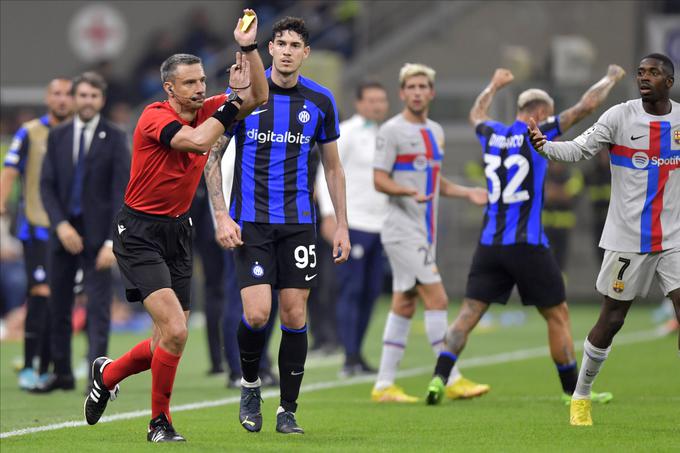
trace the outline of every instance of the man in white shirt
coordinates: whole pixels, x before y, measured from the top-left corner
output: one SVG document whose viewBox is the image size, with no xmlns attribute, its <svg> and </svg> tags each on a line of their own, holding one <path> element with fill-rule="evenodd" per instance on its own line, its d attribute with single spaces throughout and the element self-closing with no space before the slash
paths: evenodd
<svg viewBox="0 0 680 453">
<path fill-rule="evenodd" d="M 356 114 L 340 124 L 339 154 L 346 174 L 347 205 L 350 239 L 352 244 L 351 259 L 338 267 L 338 285 L 339 295 L 336 307 L 338 333 L 345 352 L 345 362 L 339 376 L 347 377 L 357 374 L 376 372 L 366 362 L 361 354 L 361 346 L 371 315 L 374 304 L 381 291 L 383 278 L 383 256 L 380 234 L 387 208 L 387 196 L 374 189 L 372 166 L 375 152 L 375 145 L 379 123 L 383 121 L 389 111 L 386 91 L 380 83 L 366 80 L 357 87 L 355 104 Z M 335 220 L 333 207 L 321 166 L 317 176 L 317 193 L 322 217 L 321 234 L 331 244 L 335 228 Z"/>
</svg>

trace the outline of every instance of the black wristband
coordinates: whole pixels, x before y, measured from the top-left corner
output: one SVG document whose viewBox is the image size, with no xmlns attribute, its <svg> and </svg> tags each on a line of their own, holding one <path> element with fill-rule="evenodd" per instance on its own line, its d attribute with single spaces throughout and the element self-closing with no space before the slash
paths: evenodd
<svg viewBox="0 0 680 453">
<path fill-rule="evenodd" d="M 259 43 L 255 42 L 251 44 L 246 46 L 242 46 L 240 47 L 242 52 L 246 53 L 257 49 Z"/>
<path fill-rule="evenodd" d="M 240 109 L 231 102 L 227 101 L 211 116 L 218 120 L 223 126 L 226 131 L 235 119 Z"/>
</svg>

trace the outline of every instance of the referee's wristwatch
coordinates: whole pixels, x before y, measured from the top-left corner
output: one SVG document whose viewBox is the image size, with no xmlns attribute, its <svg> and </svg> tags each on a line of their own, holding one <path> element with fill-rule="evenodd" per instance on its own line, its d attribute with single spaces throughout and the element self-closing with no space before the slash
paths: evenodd
<svg viewBox="0 0 680 453">
<path fill-rule="evenodd" d="M 242 98 L 238 96 L 238 95 L 235 91 L 231 91 L 228 96 L 226 101 L 231 103 L 236 102 L 240 108 L 244 102 Z"/>
</svg>

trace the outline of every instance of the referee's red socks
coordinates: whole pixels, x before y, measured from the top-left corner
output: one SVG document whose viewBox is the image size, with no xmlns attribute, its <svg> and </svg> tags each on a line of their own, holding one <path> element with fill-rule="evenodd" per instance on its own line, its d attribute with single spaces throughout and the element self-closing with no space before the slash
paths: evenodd
<svg viewBox="0 0 680 453">
<path fill-rule="evenodd" d="M 160 345 L 155 349 L 151 363 L 152 383 L 152 412 L 151 419 L 156 418 L 162 412 L 165 414 L 169 422 L 172 422 L 170 414 L 169 405 L 178 364 L 180 360 L 181 356 L 172 354 L 160 347 Z"/>
<path fill-rule="evenodd" d="M 128 376 L 142 372 L 151 368 L 152 363 L 151 338 L 148 338 L 135 346 L 122 356 L 110 363 L 104 369 L 103 376 L 104 385 L 109 389 L 113 389 L 117 384 Z"/>
</svg>

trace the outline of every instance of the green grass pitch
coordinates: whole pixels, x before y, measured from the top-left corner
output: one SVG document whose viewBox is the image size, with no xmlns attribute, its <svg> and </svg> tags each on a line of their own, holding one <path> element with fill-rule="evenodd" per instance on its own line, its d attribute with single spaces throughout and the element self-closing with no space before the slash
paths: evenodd
<svg viewBox="0 0 680 453">
<path fill-rule="evenodd" d="M 677 350 L 677 337 L 655 337 L 649 308 L 634 306 L 594 387 L 614 392 L 615 398 L 609 405 L 593 407 L 594 427 L 574 428 L 568 424 L 568 408 L 560 403 L 560 386 L 556 371 L 547 353 L 545 324 L 535 310 L 527 308 L 524 325 L 497 326 L 473 332 L 460 364 L 466 377 L 492 385 L 489 395 L 469 401 L 445 401 L 441 406 L 378 404 L 370 402 L 371 377 L 340 381 L 337 377 L 340 357 L 309 357 L 297 418 L 306 431 L 305 436 L 284 436 L 274 432 L 277 391 L 266 391 L 263 406 L 264 425 L 262 433 L 248 434 L 238 424 L 238 391 L 225 389 L 223 377 L 207 377 L 208 357 L 204 330 L 193 329 L 177 375 L 173 397 L 173 419 L 176 429 L 188 439 L 187 444 L 159 446 L 147 443 L 145 434 L 150 404 L 150 373 L 141 373 L 122 382 L 120 398 L 110 403 L 105 416 L 123 414 L 119 419 L 91 426 L 78 426 L 7 436 L 14 431 L 73 421 L 82 423 L 84 381 L 79 381 L 76 392 L 60 392 L 50 395 L 32 395 L 18 390 L 11 361 L 21 354 L 21 344 L 7 342 L 0 347 L 0 451 L 5 452 L 126 452 L 168 449 L 175 451 L 349 451 L 353 452 L 432 451 L 680 451 L 680 361 Z M 414 323 L 398 381 L 409 393 L 423 397 L 435 361 L 425 336 L 421 310 Z M 369 361 L 377 366 L 380 354 L 381 336 L 388 304 L 383 299 L 376 310 L 364 348 Z M 597 306 L 572 306 L 571 311 L 575 342 L 579 345 L 597 316 Z M 118 333 L 111 338 L 110 353 L 115 358 L 145 336 Z M 74 340 L 74 357 L 81 357 L 85 348 L 82 334 Z M 491 308 L 496 320 L 504 310 L 523 310 L 515 302 L 506 307 Z M 273 338 L 272 351 L 275 358 L 279 338 Z M 450 318 L 457 312 L 457 304 L 452 304 Z"/>
</svg>

